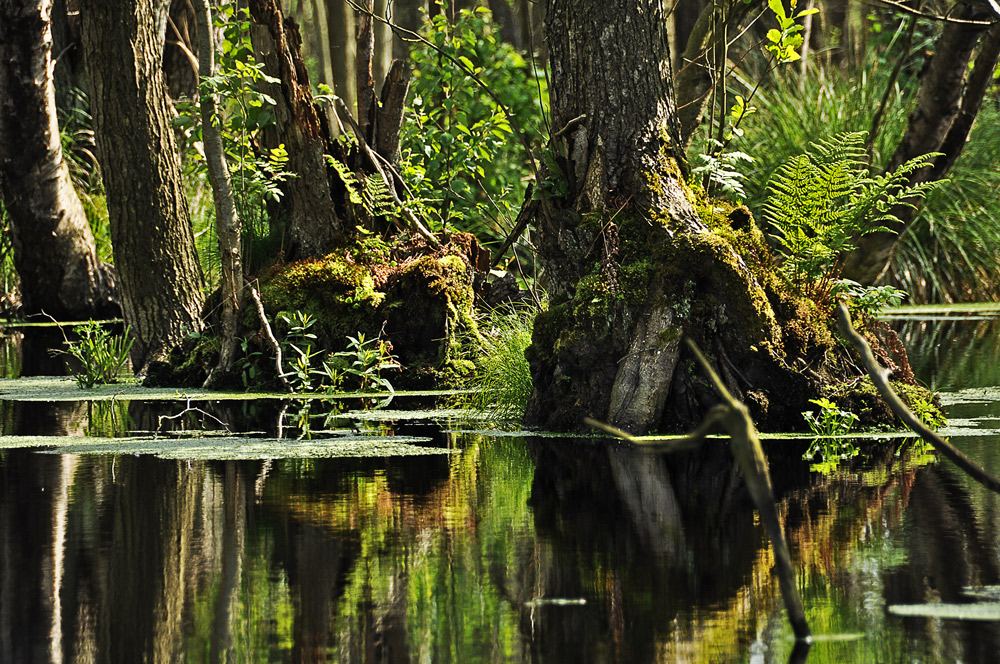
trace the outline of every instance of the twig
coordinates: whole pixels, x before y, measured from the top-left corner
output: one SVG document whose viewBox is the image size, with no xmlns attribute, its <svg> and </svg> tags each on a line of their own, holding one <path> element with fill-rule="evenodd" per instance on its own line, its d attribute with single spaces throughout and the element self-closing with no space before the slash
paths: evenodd
<svg viewBox="0 0 1000 664">
<path fill-rule="evenodd" d="M 227 433 L 233 433 L 225 422 L 205 411 L 199 408 L 190 406 L 192 399 L 188 398 L 186 404 L 186 408 L 179 413 L 169 416 L 164 415 L 158 416 L 158 425 L 154 434 L 154 438 L 159 435 L 162 424 L 164 420 L 172 420 L 177 419 L 189 412 L 197 412 L 214 420 L 224 427 Z"/>
<path fill-rule="evenodd" d="M 279 379 L 284 387 L 291 393 L 292 389 L 284 373 L 281 348 L 271 329 L 258 291 L 253 283 L 247 282 L 246 286 L 255 305 L 261 322 L 265 337 L 273 351 L 275 352 L 277 373 Z"/>
<path fill-rule="evenodd" d="M 837 308 L 838 327 L 841 333 L 858 351 L 863 365 L 879 393 L 890 409 L 900 420 L 943 455 L 948 458 L 974 479 L 993 491 L 1000 493 L 1000 480 L 988 472 L 953 445 L 928 427 L 912 412 L 893 390 L 888 379 L 889 372 L 878 363 L 866 339 L 853 328 L 847 306 L 841 301 Z"/>
<path fill-rule="evenodd" d="M 894 0 L 877 0 L 870 2 L 865 2 L 865 4 L 892 8 L 907 14 L 940 22 L 967 25 L 991 26 L 995 21 L 960 19 L 953 18 L 946 16 L 928 13 L 909 7 L 902 3 Z"/>
</svg>

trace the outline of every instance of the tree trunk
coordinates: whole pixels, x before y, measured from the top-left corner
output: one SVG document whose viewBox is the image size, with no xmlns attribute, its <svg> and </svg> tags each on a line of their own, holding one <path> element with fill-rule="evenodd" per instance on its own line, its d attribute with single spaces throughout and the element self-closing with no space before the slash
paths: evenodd
<svg viewBox="0 0 1000 664">
<path fill-rule="evenodd" d="M 244 283 L 241 250 L 241 227 L 235 204 L 220 128 L 214 92 L 200 96 L 200 108 L 206 164 L 212 189 L 216 216 L 216 227 L 221 267 L 221 298 L 222 302 L 219 358 L 217 370 L 224 373 L 230 369 L 234 358 L 239 317 L 243 302 Z M 210 8 L 207 0 L 193 0 L 199 38 L 199 71 L 203 78 L 214 76 L 214 57 L 215 49 Z"/>
<path fill-rule="evenodd" d="M 548 0 L 546 31 L 550 56 L 552 137 L 548 147 L 550 168 L 540 184 L 543 195 L 536 224 L 536 242 L 551 306 L 537 318 L 529 355 L 535 388 L 525 418 L 530 424 L 559 429 L 579 429 L 587 415 L 637 433 L 656 428 L 683 428 L 699 420 L 716 399 L 687 371 L 677 371 L 682 336 L 692 338 L 712 353 L 735 394 L 746 399 L 753 415 L 766 426 L 781 423 L 806 402 L 805 380 L 786 368 L 781 331 L 768 297 L 780 298 L 762 285 L 770 267 L 749 263 L 721 233 L 710 232 L 695 210 L 674 147 L 680 142 L 670 77 L 667 27 L 660 0 Z M 762 235 L 738 208 L 726 221 L 729 237 L 744 237 L 748 245 L 763 247 Z"/>
<path fill-rule="evenodd" d="M 935 46 L 935 52 L 922 82 L 915 109 L 909 118 L 907 129 L 887 168 L 887 173 L 911 159 L 932 152 L 943 152 L 944 156 L 938 158 L 935 168 L 919 169 L 910 178 L 910 185 L 941 179 L 963 148 L 997 60 L 997 30 L 986 31 L 986 26 L 966 23 L 947 23 Z M 899 236 L 914 216 L 915 208 L 900 205 L 893 212 L 901 222 L 890 232 L 873 233 L 859 239 L 857 249 L 848 256 L 843 271 L 844 276 L 864 284 L 871 284 L 879 278 L 888 264 Z M 984 12 L 961 2 L 954 17 L 967 20 L 989 18 Z M 979 69 L 978 79 L 966 78 L 970 60 L 983 33 L 988 35 L 975 66 Z"/>
<path fill-rule="evenodd" d="M 176 99 L 183 97 L 193 98 L 197 94 L 198 78 L 197 48 L 194 11 L 190 0 L 171 0 L 168 11 L 163 58 L 163 69 L 170 97 Z"/>
<path fill-rule="evenodd" d="M 418 32 L 422 26 L 427 10 L 427 0 L 395 0 L 392 4 L 393 14 L 391 22 L 407 30 Z M 393 58 L 398 59 L 409 60 L 409 43 L 400 38 L 394 31 L 393 38 Z"/>
<path fill-rule="evenodd" d="M 133 364 L 143 372 L 151 361 L 163 359 L 185 336 L 201 329 L 202 279 L 194 245 L 189 212 L 182 185 L 180 167 L 162 69 L 162 37 L 155 20 L 159 13 L 155 0 L 138 0 L 126 11 L 115 0 L 91 0 L 81 13 L 83 44 L 91 86 L 98 157 L 102 167 L 110 218 L 110 227 L 125 319 L 135 338 L 132 355 Z"/>
<path fill-rule="evenodd" d="M 23 2 L 0 0 L 0 109 L 0 195 L 9 216 L 13 241 L 15 266 L 20 277 L 23 308 L 28 313 L 44 312 L 63 320 L 114 317 L 120 313 L 116 299 L 113 269 L 98 260 L 95 242 L 81 202 L 71 183 L 69 171 L 63 159 L 57 118 L 51 54 L 52 38 L 50 20 L 52 1 Z"/>
<path fill-rule="evenodd" d="M 393 36 L 391 28 L 384 22 L 376 20 L 374 24 L 375 48 L 374 46 L 372 67 L 376 94 L 381 94 L 381 89 L 390 68 L 393 58 Z M 375 0 L 374 9 L 376 16 L 385 18 L 387 11 L 387 0 Z"/>
<path fill-rule="evenodd" d="M 342 98 L 349 108 L 353 109 L 357 107 L 357 93 L 355 69 L 356 49 L 355 20 L 355 12 L 345 0 L 327 0 L 327 23 L 329 32 L 331 57 L 333 64 L 334 88 L 337 95 Z"/>
<path fill-rule="evenodd" d="M 374 144 L 374 135 L 375 115 L 377 108 L 375 88 L 375 81 L 373 73 L 373 61 L 375 46 L 375 37 L 374 22 L 371 15 L 362 11 L 358 17 L 357 52 L 356 59 L 357 119 L 364 141 L 370 145 Z M 374 7 L 374 0 L 360 0 L 359 5 L 370 13 Z"/>
<path fill-rule="evenodd" d="M 284 21 L 279 4 L 274 0 L 250 0 L 249 7 L 253 23 L 252 37 L 259 62 L 264 62 L 266 73 L 281 80 L 276 84 L 264 84 L 265 91 L 277 101 L 274 107 L 277 135 L 266 147 L 275 147 L 283 143 L 289 155 L 288 170 L 296 175 L 283 185 L 285 194 L 281 202 L 283 217 L 287 226 L 286 258 L 292 260 L 325 255 L 342 232 L 341 223 L 337 216 L 327 175 L 328 168 L 324 156 L 328 151 L 324 128 L 326 124 L 313 101 L 307 71 L 300 53 L 301 40 L 294 23 Z"/>
</svg>

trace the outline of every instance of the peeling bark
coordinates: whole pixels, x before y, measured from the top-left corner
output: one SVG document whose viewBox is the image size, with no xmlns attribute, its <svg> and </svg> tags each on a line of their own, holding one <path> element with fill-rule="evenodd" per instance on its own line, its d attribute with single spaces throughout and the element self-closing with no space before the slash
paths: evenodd
<svg viewBox="0 0 1000 664">
<path fill-rule="evenodd" d="M 375 150 L 394 166 L 398 167 L 400 158 L 399 141 L 405 102 L 408 93 L 411 75 L 407 62 L 403 60 L 394 60 L 390 68 L 382 88 L 381 99 L 381 104 L 378 110 L 375 137 Z"/>
</svg>

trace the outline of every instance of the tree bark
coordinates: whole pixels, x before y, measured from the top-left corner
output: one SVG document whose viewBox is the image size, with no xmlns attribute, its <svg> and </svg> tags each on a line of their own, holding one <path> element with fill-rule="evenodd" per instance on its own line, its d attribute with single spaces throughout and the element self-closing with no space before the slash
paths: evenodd
<svg viewBox="0 0 1000 664">
<path fill-rule="evenodd" d="M 355 69 L 356 49 L 355 22 L 355 13 L 345 0 L 327 0 L 327 23 L 329 32 L 331 57 L 333 64 L 334 88 L 337 95 L 343 99 L 348 108 L 357 108 L 357 93 Z"/>
<path fill-rule="evenodd" d="M 942 179 L 964 146 L 999 54 L 997 29 L 986 30 L 984 25 L 947 23 L 935 46 L 935 52 L 922 82 L 915 111 L 909 117 L 907 129 L 886 170 L 891 171 L 912 158 L 932 152 L 945 153 L 935 161 L 935 167 L 917 170 L 910 178 L 910 185 Z M 872 233 L 860 239 L 856 250 L 847 257 L 843 271 L 844 276 L 864 284 L 874 283 L 886 269 L 899 236 L 913 218 L 916 209 L 899 205 L 893 212 L 900 221 L 888 232 Z M 987 16 L 980 10 L 962 2 L 954 17 L 965 19 L 981 19 Z M 987 35 L 975 65 L 979 71 L 966 79 L 970 61 L 983 33 Z"/>
<path fill-rule="evenodd" d="M 138 0 L 126 10 L 115 0 L 90 0 L 81 13 L 83 45 L 90 79 L 97 148 L 106 190 L 114 254 L 119 275 L 124 316 L 135 338 L 132 354 L 133 363 L 142 373 L 151 361 L 160 360 L 189 333 L 201 330 L 202 278 L 195 251 L 190 216 L 181 181 L 180 162 L 171 125 L 172 112 L 168 102 L 162 70 L 162 34 L 157 25 L 158 9 L 155 0 Z"/>
<path fill-rule="evenodd" d="M 23 309 L 28 313 L 44 312 L 64 320 L 115 317 L 121 312 L 116 300 L 114 270 L 99 260 L 91 229 L 63 158 L 56 109 L 52 59 L 51 0 L 31 2 L 0 0 L 0 107 L 0 194 L 10 219 L 15 266 L 19 275 Z"/>
<path fill-rule="evenodd" d="M 372 66 L 376 94 L 380 95 L 383 84 L 392 64 L 393 57 L 393 34 L 391 29 L 385 22 L 376 20 L 374 26 L 375 46 L 374 46 Z M 387 11 L 387 0 L 375 0 L 374 9 L 376 16 L 385 18 Z"/>
<path fill-rule="evenodd" d="M 222 303 L 219 359 L 216 369 L 222 373 L 230 369 L 234 358 L 239 317 L 244 299 L 244 286 L 241 250 L 241 225 L 236 209 L 223 143 L 214 93 L 206 93 L 200 97 L 200 108 L 206 163 L 211 184 L 216 215 L 216 227 L 221 267 L 221 295 Z M 201 77 L 210 77 L 214 75 L 214 44 L 211 15 L 208 0 L 193 0 L 199 38 L 199 69 Z"/>
<path fill-rule="evenodd" d="M 277 101 L 274 109 L 277 128 L 276 137 L 268 139 L 269 148 L 283 143 L 289 155 L 288 170 L 296 175 L 285 183 L 281 214 L 287 225 L 287 247 L 285 257 L 290 260 L 322 256 L 329 252 L 342 231 L 332 197 L 325 155 L 328 151 L 324 129 L 327 125 L 313 101 L 308 74 L 300 53 L 301 40 L 294 23 L 284 21 L 280 7 L 275 0 L 251 0 L 248 4 L 254 26 L 252 33 L 254 48 L 267 73 L 279 79 L 280 83 L 265 86 L 266 91 Z"/>
<path fill-rule="evenodd" d="M 195 17 L 192 4 L 189 0 L 171 0 L 169 6 L 163 55 L 163 69 L 170 97 L 176 99 L 183 97 L 193 98 L 196 94 L 198 85 L 197 38 L 195 27 Z"/>
<path fill-rule="evenodd" d="M 761 260 L 752 267 L 736 249 L 736 243 L 709 229 L 696 213 L 679 158 L 679 129 L 671 84 L 667 27 L 660 0 L 548 0 L 546 32 L 550 56 L 552 136 L 540 187 L 542 198 L 536 224 L 536 244 L 551 307 L 536 318 L 529 358 L 535 387 L 526 412 L 527 423 L 553 429 L 580 429 L 585 415 L 637 433 L 656 428 L 681 429 L 698 422 L 715 400 L 687 371 L 675 371 L 681 356 L 680 339 L 687 336 L 712 352 L 729 385 L 764 427 L 802 416 L 792 410 L 804 406 L 811 392 L 785 361 L 781 329 L 762 281 L 769 268 Z M 763 238 L 746 213 L 736 210 L 726 222 L 745 226 L 748 241 L 763 247 Z"/>
<path fill-rule="evenodd" d="M 374 136 L 375 116 L 377 108 L 373 70 L 373 61 L 375 46 L 375 33 L 373 19 L 369 14 L 362 12 L 358 17 L 357 51 L 356 62 L 357 118 L 365 142 L 369 145 L 374 145 Z M 374 5 L 373 0 L 360 0 L 359 4 L 369 12 L 373 11 Z"/>
<path fill-rule="evenodd" d="M 392 4 L 393 16 L 392 14 L 393 23 L 407 30 L 418 32 L 422 26 L 427 10 L 427 0 L 395 0 Z M 394 31 L 393 36 L 393 58 L 398 59 L 409 60 L 409 43 L 400 38 Z"/>
</svg>

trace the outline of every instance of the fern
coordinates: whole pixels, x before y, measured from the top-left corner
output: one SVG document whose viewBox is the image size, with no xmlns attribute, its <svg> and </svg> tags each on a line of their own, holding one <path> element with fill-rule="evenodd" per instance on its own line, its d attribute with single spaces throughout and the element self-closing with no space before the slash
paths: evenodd
<svg viewBox="0 0 1000 664">
<path fill-rule="evenodd" d="M 369 174 L 365 180 L 363 192 L 363 205 L 366 212 L 373 217 L 392 215 L 396 210 L 395 200 L 384 179 L 380 174 Z"/>
<path fill-rule="evenodd" d="M 864 148 L 866 132 L 853 132 L 839 134 L 811 143 L 807 151 L 783 164 L 772 177 L 768 185 L 768 198 L 763 208 L 765 218 L 776 231 L 773 236 L 785 256 L 782 268 L 788 280 L 807 291 L 815 282 L 826 282 L 835 277 L 840 256 L 854 248 L 857 238 L 876 232 L 892 232 L 888 226 L 899 221 L 891 211 L 897 205 L 912 205 L 927 194 L 936 183 L 908 184 L 911 175 L 918 169 L 929 166 L 936 153 L 928 154 L 910 160 L 891 173 L 873 177 L 869 169 Z"/>
<path fill-rule="evenodd" d="M 355 205 L 363 205 L 363 201 L 359 189 L 359 183 L 357 178 L 347 165 L 330 155 L 325 155 L 329 166 L 333 168 L 336 172 L 347 190 L 350 202 Z"/>
</svg>

